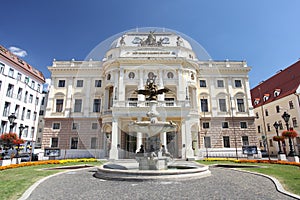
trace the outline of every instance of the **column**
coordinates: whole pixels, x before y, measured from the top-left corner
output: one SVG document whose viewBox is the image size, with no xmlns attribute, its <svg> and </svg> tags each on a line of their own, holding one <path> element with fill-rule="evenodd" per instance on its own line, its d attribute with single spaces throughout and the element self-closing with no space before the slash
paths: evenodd
<svg viewBox="0 0 300 200">
<path fill-rule="evenodd" d="M 167 137 L 166 132 L 162 132 L 161 134 L 160 132 L 160 137 L 161 145 L 165 145 L 164 146 L 167 152 L 167 139 L 166 135 Z"/>
<path fill-rule="evenodd" d="M 137 136 L 136 149 L 136 154 L 140 149 L 141 144 L 142 146 L 142 142 L 143 134 L 141 132 L 137 132 Z M 141 117 L 138 117 L 138 122 L 142 121 L 141 120 Z"/>
<path fill-rule="evenodd" d="M 194 157 L 194 153 L 192 147 L 192 138 L 191 125 L 190 120 L 186 121 L 185 120 L 185 125 L 186 123 L 185 127 L 186 129 L 185 134 L 186 134 L 185 139 L 186 143 L 185 141 L 186 145 L 186 158 L 190 158 Z"/>
<path fill-rule="evenodd" d="M 185 135 L 186 129 L 186 124 L 184 120 L 183 119 L 181 126 L 181 135 L 182 139 L 181 137 L 182 144 L 181 148 L 182 148 L 181 152 L 181 156 L 184 160 L 186 157 L 186 133 Z"/>
<path fill-rule="evenodd" d="M 116 160 L 118 159 L 118 147 L 117 149 L 118 141 L 118 120 L 117 118 L 113 118 L 112 123 L 112 132 L 111 145 L 111 149 L 109 155 L 109 159 Z"/>
</svg>

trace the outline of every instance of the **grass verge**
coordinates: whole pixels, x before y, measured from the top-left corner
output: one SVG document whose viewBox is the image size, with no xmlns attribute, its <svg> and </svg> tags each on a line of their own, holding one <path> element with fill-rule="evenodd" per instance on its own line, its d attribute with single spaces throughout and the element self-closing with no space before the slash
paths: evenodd
<svg viewBox="0 0 300 200">
<path fill-rule="evenodd" d="M 45 177 L 59 172 L 64 171 L 65 170 L 39 170 L 41 169 L 55 167 L 69 166 L 76 165 L 94 165 L 94 166 L 103 164 L 100 162 L 90 162 L 86 163 L 80 162 L 70 162 L 72 163 L 56 164 L 40 165 L 24 167 L 9 169 L 1 171 L 0 172 L 0 186 L 1 196 L 0 198 L 4 200 L 14 200 L 20 198 L 25 191 L 33 184 L 37 181 Z"/>
<path fill-rule="evenodd" d="M 295 194 L 300 195 L 300 168 L 297 166 L 287 165 L 273 164 L 251 163 L 234 163 L 230 161 L 197 161 L 197 162 L 205 165 L 222 164 L 246 165 L 251 165 L 262 166 L 262 168 L 242 168 L 241 170 L 256 172 L 274 177 L 275 178 L 282 184 L 285 189 L 286 190 L 290 192 Z"/>
</svg>

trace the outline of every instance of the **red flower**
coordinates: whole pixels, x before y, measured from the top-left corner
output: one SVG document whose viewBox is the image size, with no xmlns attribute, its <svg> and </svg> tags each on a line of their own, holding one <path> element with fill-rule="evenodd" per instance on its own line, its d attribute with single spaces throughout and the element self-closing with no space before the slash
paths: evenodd
<svg viewBox="0 0 300 200">
<path fill-rule="evenodd" d="M 282 132 L 282 136 L 285 137 L 289 138 L 288 137 L 294 138 L 298 136 L 296 135 L 298 135 L 296 131 L 292 130 L 286 130 Z"/>
<path fill-rule="evenodd" d="M 284 141 L 284 137 L 282 136 L 273 136 L 273 140 L 276 141 Z"/>
</svg>

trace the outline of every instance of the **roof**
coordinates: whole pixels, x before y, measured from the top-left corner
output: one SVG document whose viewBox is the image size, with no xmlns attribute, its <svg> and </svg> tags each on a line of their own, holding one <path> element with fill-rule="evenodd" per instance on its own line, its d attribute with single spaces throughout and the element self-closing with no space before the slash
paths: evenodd
<svg viewBox="0 0 300 200">
<path fill-rule="evenodd" d="M 299 87 L 300 83 L 300 60 L 285 69 L 280 71 L 276 74 L 252 89 L 251 88 L 251 93 L 252 103 L 254 107 L 255 108 L 260 106 L 282 98 L 287 96 L 291 94 L 295 94 L 298 87 Z"/>
<path fill-rule="evenodd" d="M 0 56 L 2 56 L 8 60 L 9 61 L 13 63 L 17 66 L 18 66 L 31 74 L 42 81 L 44 84 L 45 80 L 44 75 L 38 70 L 33 67 L 27 63 L 11 52 L 2 46 L 0 44 Z"/>
</svg>

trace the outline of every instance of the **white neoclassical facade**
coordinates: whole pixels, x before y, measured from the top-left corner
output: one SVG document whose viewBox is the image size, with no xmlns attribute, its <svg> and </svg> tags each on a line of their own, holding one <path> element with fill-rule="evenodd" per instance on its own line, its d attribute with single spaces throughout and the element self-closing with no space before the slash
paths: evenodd
<svg viewBox="0 0 300 200">
<path fill-rule="evenodd" d="M 43 132 L 43 148 L 52 147 L 61 148 L 61 157 L 82 157 L 91 156 L 114 159 L 133 158 L 142 143 L 145 147 L 146 151 L 153 147 L 157 151 L 163 144 L 173 156 L 179 158 L 189 158 L 211 156 L 243 157 L 242 146 L 257 146 L 253 109 L 251 103 L 248 74 L 250 70 L 245 61 L 216 61 L 200 58 L 193 43 L 178 33 L 170 31 L 136 31 L 124 32 L 113 40 L 100 61 L 89 59 L 85 61 L 53 61 L 53 65 L 48 68 L 51 72 L 52 79 L 45 117 L 45 126 Z M 157 109 L 160 114 L 159 121 L 172 121 L 178 125 L 176 131 L 170 132 L 162 132 L 153 137 L 131 130 L 130 123 L 134 121 L 146 121 L 150 119 L 145 115 L 149 109 L 149 103 L 146 96 L 137 94 L 135 90 L 145 88 L 146 80 L 151 76 L 156 76 L 156 83 L 159 88 L 167 87 L 172 91 L 159 95 Z"/>
</svg>

